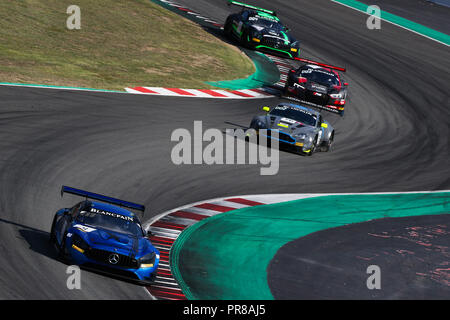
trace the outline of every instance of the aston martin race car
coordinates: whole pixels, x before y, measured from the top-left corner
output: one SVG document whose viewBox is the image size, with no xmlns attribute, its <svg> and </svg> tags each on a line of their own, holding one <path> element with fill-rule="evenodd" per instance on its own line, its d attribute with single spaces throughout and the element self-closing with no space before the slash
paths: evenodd
<svg viewBox="0 0 450 320">
<path fill-rule="evenodd" d="M 63 186 L 61 192 L 61 197 L 65 192 L 86 198 L 71 208 L 62 209 L 56 212 L 51 226 L 50 241 L 56 248 L 60 257 L 66 261 L 79 266 L 120 277 L 124 277 L 140 284 L 146 284 L 151 283 L 159 263 L 160 253 L 151 243 L 137 215 L 126 208 L 144 212 L 145 206 L 69 187 Z"/>
<path fill-rule="evenodd" d="M 343 82 L 338 72 L 332 69 L 312 64 L 307 64 L 300 67 L 296 70 L 292 69 L 288 74 L 284 90 L 284 96 L 292 96 L 300 100 L 300 102 L 304 103 L 336 113 L 343 116 L 347 97 L 347 91 L 348 83 Z"/>
<path fill-rule="evenodd" d="M 272 109 L 269 107 L 264 107 L 265 115 L 254 116 L 249 127 L 254 129 L 260 137 L 264 131 L 267 138 L 274 139 L 276 135 L 271 134 L 273 130 L 277 130 L 280 146 L 298 153 L 311 156 L 315 151 L 330 151 L 334 138 L 334 129 L 328 122 L 324 120 L 319 112 L 300 105 L 290 104 L 280 104 Z M 266 129 L 265 131 L 260 129 Z"/>
<path fill-rule="evenodd" d="M 242 46 L 253 49 L 289 57 L 298 57 L 300 53 L 300 44 L 290 33 L 288 28 L 283 25 L 274 11 L 269 10 L 249 5 L 235 1 L 229 1 L 228 5 L 235 5 L 243 8 L 241 12 L 229 15 L 224 26 L 224 32 L 227 37 L 237 39 Z"/>
</svg>

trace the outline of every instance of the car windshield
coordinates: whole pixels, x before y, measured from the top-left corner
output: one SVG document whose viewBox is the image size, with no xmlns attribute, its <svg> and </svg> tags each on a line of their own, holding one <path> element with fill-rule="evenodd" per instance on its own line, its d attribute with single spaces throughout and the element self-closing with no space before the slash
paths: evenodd
<svg viewBox="0 0 450 320">
<path fill-rule="evenodd" d="M 270 114 L 274 116 L 278 116 L 294 120 L 302 123 L 307 125 L 314 126 L 316 125 L 317 117 L 316 115 L 309 112 L 305 110 L 300 109 L 286 106 L 278 106 L 273 109 L 270 113 Z"/>
<path fill-rule="evenodd" d="M 316 69 L 318 70 L 310 69 L 305 69 L 300 71 L 300 76 L 306 78 L 310 81 L 318 83 L 329 87 L 335 85 L 339 85 L 339 80 L 337 76 L 324 70 Z"/>
<path fill-rule="evenodd" d="M 255 22 L 255 26 L 256 25 L 267 28 L 274 29 L 278 31 L 282 31 L 285 29 L 283 25 L 280 23 L 276 21 L 262 18 L 258 18 Z"/>
<path fill-rule="evenodd" d="M 91 209 L 87 211 L 81 211 L 78 217 L 78 221 L 83 224 L 85 224 L 95 228 L 99 228 L 121 233 L 134 236 L 141 237 L 143 236 L 142 229 L 140 223 L 134 218 L 133 218 L 118 214 L 95 209 Z"/>
</svg>

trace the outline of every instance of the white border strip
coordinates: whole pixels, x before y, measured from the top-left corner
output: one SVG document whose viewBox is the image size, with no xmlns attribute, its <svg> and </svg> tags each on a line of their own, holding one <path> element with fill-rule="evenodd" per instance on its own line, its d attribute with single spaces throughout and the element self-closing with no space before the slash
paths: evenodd
<svg viewBox="0 0 450 320">
<path fill-rule="evenodd" d="M 380 192 L 346 193 L 303 193 L 281 194 L 268 194 L 246 195 L 228 196 L 199 201 L 197 202 L 182 206 L 164 212 L 147 220 L 143 225 L 144 229 L 147 230 L 149 226 L 166 215 L 176 211 L 182 211 L 200 204 L 219 202 L 234 198 L 242 198 L 266 204 L 271 204 L 284 202 L 303 199 L 306 198 L 326 196 L 343 195 L 371 195 L 394 194 L 404 194 L 427 193 L 433 193 L 450 192 L 450 190 L 437 190 L 433 191 L 418 191 L 396 192 Z"/>
<path fill-rule="evenodd" d="M 240 92 L 244 94 L 250 95 L 250 97 L 247 97 L 239 95 L 227 90 L 217 89 L 208 89 L 224 96 L 214 96 L 201 91 L 198 89 L 192 89 L 176 88 L 192 94 L 193 95 L 186 95 L 180 94 L 162 87 L 141 87 L 154 92 L 143 92 L 135 89 L 136 88 L 125 88 L 126 92 L 133 94 L 149 95 L 160 96 L 181 97 L 188 98 L 199 98 L 222 99 L 252 99 L 273 98 L 274 96 L 263 88 L 255 88 L 255 90 L 259 90 L 266 93 L 256 92 L 250 89 L 244 89 L 234 90 L 232 91 Z"/>
<path fill-rule="evenodd" d="M 396 23 L 389 20 L 383 19 L 385 18 L 380 17 L 380 19 L 391 24 L 401 28 L 405 30 L 409 31 L 426 38 L 432 40 L 436 42 L 444 45 L 448 47 L 449 45 L 441 41 L 428 36 L 408 28 L 400 25 Z M 334 0 L 330 0 L 333 2 L 352 9 L 361 13 L 363 13 L 370 16 L 371 15 L 366 12 L 361 10 Z M 413 22 L 414 21 L 409 20 L 409 21 Z"/>
</svg>

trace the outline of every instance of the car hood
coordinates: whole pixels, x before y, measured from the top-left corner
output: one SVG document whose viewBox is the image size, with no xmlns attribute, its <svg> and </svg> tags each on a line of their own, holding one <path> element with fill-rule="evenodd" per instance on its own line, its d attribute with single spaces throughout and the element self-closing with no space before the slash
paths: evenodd
<svg viewBox="0 0 450 320">
<path fill-rule="evenodd" d="M 306 84 L 306 88 L 312 91 L 318 92 L 326 94 L 331 92 L 332 88 L 328 86 L 311 81 L 308 81 Z"/>
<path fill-rule="evenodd" d="M 262 34 L 263 37 L 272 38 L 290 43 L 295 42 L 295 39 L 292 38 L 289 33 L 285 31 L 281 31 L 277 29 L 271 28 L 265 27 L 267 26 L 258 25 L 254 25 L 251 27 L 257 31 Z"/>
<path fill-rule="evenodd" d="M 99 228 L 94 228 L 82 225 L 75 225 L 74 228 L 79 230 L 81 234 L 80 234 L 84 239 L 90 246 L 105 249 L 103 250 L 114 249 L 119 250 L 123 252 L 134 253 L 134 255 L 138 255 L 141 252 L 149 251 L 151 246 L 149 242 L 146 238 L 142 237 L 137 237 L 113 231 Z"/>
<path fill-rule="evenodd" d="M 325 94 L 337 93 L 340 92 L 341 87 L 340 86 L 332 85 L 327 86 L 327 85 L 322 84 L 309 80 L 304 84 L 304 87 L 309 90 Z"/>
<path fill-rule="evenodd" d="M 268 115 L 267 123 L 270 129 L 277 129 L 282 132 L 286 133 L 290 135 L 305 134 L 309 134 L 314 132 L 315 127 L 299 122 L 295 120 L 283 117 L 278 116 L 274 116 Z"/>
</svg>

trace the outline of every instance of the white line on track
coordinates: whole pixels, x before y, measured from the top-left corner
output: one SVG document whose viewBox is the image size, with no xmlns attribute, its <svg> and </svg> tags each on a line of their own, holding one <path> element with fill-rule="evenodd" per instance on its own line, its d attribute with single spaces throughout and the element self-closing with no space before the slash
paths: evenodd
<svg viewBox="0 0 450 320">
<path fill-rule="evenodd" d="M 384 19 L 381 17 L 380 19 L 391 24 L 401 28 L 408 31 L 412 32 L 418 35 L 434 41 L 438 43 L 442 44 L 446 46 L 450 46 L 450 45 L 445 43 L 441 41 L 428 36 L 416 31 L 398 24 L 389 20 Z M 352 9 L 361 13 L 368 15 L 370 15 L 370 14 L 366 12 L 353 7 L 334 0 L 330 0 L 333 2 Z"/>
</svg>

